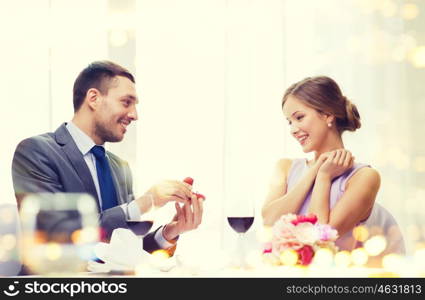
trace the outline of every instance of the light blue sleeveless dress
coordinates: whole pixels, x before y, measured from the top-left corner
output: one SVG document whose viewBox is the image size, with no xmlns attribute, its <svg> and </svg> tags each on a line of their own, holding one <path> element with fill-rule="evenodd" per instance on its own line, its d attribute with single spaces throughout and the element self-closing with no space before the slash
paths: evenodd
<svg viewBox="0 0 425 300">
<path fill-rule="evenodd" d="M 375 202 L 374 206 L 371 213 L 368 218 L 360 223 L 370 228 L 376 226 L 382 229 L 382 231 L 387 240 L 387 247 L 384 253 L 393 253 L 404 254 L 405 252 L 404 242 L 397 223 L 391 214 L 382 206 Z M 366 164 L 356 163 L 352 168 L 332 181 L 330 194 L 329 205 L 331 210 L 343 195 L 347 181 L 359 170 L 364 167 L 371 167 Z M 306 159 L 294 159 L 289 172 L 287 180 L 287 190 L 290 191 L 304 175 L 309 169 Z M 346 250 L 350 251 L 358 247 L 362 247 L 362 243 L 355 240 L 352 236 L 352 232 L 350 231 L 337 239 L 336 244 L 339 248 L 339 250 Z M 298 213 L 299 214 L 306 214 L 311 200 L 312 188 L 311 188 L 306 197 Z"/>
</svg>

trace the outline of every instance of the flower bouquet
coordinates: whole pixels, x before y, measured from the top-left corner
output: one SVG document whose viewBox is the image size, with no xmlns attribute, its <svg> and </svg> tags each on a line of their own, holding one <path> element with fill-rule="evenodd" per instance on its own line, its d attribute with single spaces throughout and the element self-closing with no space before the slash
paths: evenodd
<svg viewBox="0 0 425 300">
<path fill-rule="evenodd" d="M 272 227 L 272 240 L 266 243 L 263 252 L 266 262 L 276 265 L 285 264 L 283 257 L 286 253 L 291 253 L 296 260 L 296 264 L 305 266 L 310 264 L 316 251 L 322 248 L 327 248 L 336 253 L 337 249 L 334 242 L 338 237 L 337 231 L 327 224 L 318 224 L 317 218 L 314 214 L 302 215 L 287 214 L 282 216 Z"/>
</svg>

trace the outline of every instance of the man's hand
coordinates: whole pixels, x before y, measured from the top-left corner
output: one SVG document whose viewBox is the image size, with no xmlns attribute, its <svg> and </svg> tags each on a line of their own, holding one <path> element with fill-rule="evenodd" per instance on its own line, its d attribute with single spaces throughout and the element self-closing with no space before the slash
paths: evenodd
<svg viewBox="0 0 425 300">
<path fill-rule="evenodd" d="M 167 202 L 173 201 L 183 203 L 189 202 L 192 196 L 192 186 L 184 182 L 179 181 L 175 180 L 166 180 L 158 183 L 154 185 L 141 197 L 136 200 L 142 213 L 146 212 L 152 208 L 152 204 L 155 207 L 160 207 L 164 206 Z"/>
<path fill-rule="evenodd" d="M 176 214 L 171 222 L 167 224 L 163 231 L 164 238 L 170 241 L 175 239 L 180 234 L 197 228 L 202 222 L 203 206 L 204 197 L 202 195 L 193 193 L 189 202 L 188 200 L 181 208 L 179 203 L 175 202 Z"/>
</svg>

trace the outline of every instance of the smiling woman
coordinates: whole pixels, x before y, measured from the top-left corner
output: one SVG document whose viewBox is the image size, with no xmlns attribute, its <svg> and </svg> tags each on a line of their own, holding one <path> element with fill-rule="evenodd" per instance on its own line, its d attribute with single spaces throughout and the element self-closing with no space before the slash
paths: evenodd
<svg viewBox="0 0 425 300">
<path fill-rule="evenodd" d="M 337 229 L 340 237 L 336 243 L 342 250 L 351 250 L 360 245 L 351 237 L 351 232 L 358 224 L 366 222 L 373 222 L 370 217 L 373 209 L 382 209 L 374 205 L 375 199 L 380 186 L 380 174 L 368 165 L 356 162 L 351 152 L 344 148 L 342 137 L 344 131 L 354 131 L 360 127 L 360 116 L 355 105 L 350 102 L 342 93 L 336 82 L 328 77 L 321 76 L 312 78 L 307 78 L 290 86 L 285 93 L 282 103 L 283 112 L 289 122 L 291 134 L 300 144 L 304 153 L 314 152 L 314 158 L 310 161 L 303 159 L 283 159 L 278 162 L 271 187 L 262 211 L 265 225 L 272 225 L 281 215 L 289 213 L 298 214 L 314 213 L 320 223 L 328 224 Z M 397 249 L 391 249 L 392 252 L 405 252 L 402 239 Z M 393 221 L 391 225 L 397 225 Z"/>
<path fill-rule="evenodd" d="M 319 142 L 309 139 L 308 132 L 313 131 L 312 137 L 320 138 L 325 137 L 332 140 L 323 142 L 322 145 L 326 145 L 332 144 L 338 148 L 343 147 L 340 135 L 346 130 L 353 131 L 361 127 L 360 116 L 355 105 L 350 102 L 342 93 L 336 82 L 327 77 L 317 77 L 315 78 L 308 78 L 289 87 L 283 98 L 282 107 L 285 115 L 289 115 L 287 119 L 291 128 L 291 133 L 302 144 L 304 153 L 310 152 L 316 145 L 309 142 Z M 329 130 L 332 126 L 333 123 L 336 130 Z M 320 155 L 323 151 L 317 149 Z M 326 131 L 330 134 L 325 135 Z"/>
</svg>

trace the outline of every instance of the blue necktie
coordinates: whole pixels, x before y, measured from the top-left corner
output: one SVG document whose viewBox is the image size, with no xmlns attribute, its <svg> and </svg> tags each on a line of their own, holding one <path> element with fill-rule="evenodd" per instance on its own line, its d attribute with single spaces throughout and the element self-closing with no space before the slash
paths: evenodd
<svg viewBox="0 0 425 300">
<path fill-rule="evenodd" d="M 110 166 L 107 158 L 105 154 L 105 149 L 100 146 L 95 146 L 89 151 L 94 155 L 96 159 L 96 167 L 102 201 L 102 210 L 105 210 L 114 207 L 118 205 L 116 192 L 114 184 L 112 177 Z"/>
</svg>

